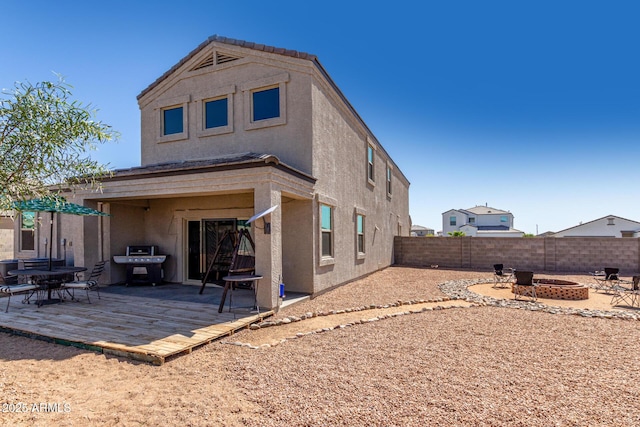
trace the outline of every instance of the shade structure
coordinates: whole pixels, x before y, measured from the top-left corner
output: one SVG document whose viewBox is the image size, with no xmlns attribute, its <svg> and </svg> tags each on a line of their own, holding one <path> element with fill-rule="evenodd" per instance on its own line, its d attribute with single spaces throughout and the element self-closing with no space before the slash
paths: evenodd
<svg viewBox="0 0 640 427">
<path fill-rule="evenodd" d="M 67 201 L 64 197 L 58 196 L 52 196 L 43 198 L 15 201 L 12 205 L 14 210 L 22 212 L 50 212 L 50 227 L 48 265 L 49 270 L 51 270 L 52 264 L 53 230 L 53 218 L 55 213 L 61 213 L 82 216 L 110 216 L 109 214 L 97 210 L 73 203 Z"/>
</svg>

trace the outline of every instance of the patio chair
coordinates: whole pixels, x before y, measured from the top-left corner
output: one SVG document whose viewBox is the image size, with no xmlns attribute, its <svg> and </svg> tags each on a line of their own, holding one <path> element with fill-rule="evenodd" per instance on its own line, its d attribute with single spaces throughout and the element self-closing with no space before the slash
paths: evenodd
<svg viewBox="0 0 640 427">
<path fill-rule="evenodd" d="M 529 271 L 521 271 L 515 270 L 514 273 L 515 278 L 515 282 L 513 285 L 514 299 L 518 300 L 518 297 L 529 297 L 533 301 L 537 300 L 536 289 L 536 285 L 533 281 L 533 272 Z"/>
<path fill-rule="evenodd" d="M 640 302 L 640 276 L 633 276 L 632 282 L 620 280 L 610 289 L 613 293 L 611 305 L 615 306 L 624 303 L 631 307 L 636 307 Z"/>
<path fill-rule="evenodd" d="M 594 289 L 598 290 L 603 290 L 609 292 L 613 290 L 613 288 L 619 284 L 619 268 L 605 267 L 603 271 L 598 271 L 591 273 L 594 279 L 595 283 Z"/>
<path fill-rule="evenodd" d="M 10 301 L 12 296 L 17 295 L 24 295 L 22 303 L 30 303 L 31 298 L 40 288 L 38 285 L 32 284 L 5 285 L 5 280 L 0 272 L 0 293 L 5 294 L 8 299 L 6 308 L 4 312 L 8 312 Z"/>
<path fill-rule="evenodd" d="M 506 287 L 506 284 L 512 282 L 514 277 L 513 274 L 513 269 L 510 268 L 505 270 L 503 264 L 493 264 L 494 272 L 494 283 L 493 287 L 495 288 L 502 287 Z"/>
<path fill-rule="evenodd" d="M 91 303 L 89 295 L 89 290 L 96 290 L 99 299 L 100 299 L 99 286 L 99 279 L 103 272 L 107 261 L 99 261 L 94 266 L 89 276 L 86 280 L 69 282 L 61 284 L 61 289 L 67 292 L 74 301 L 75 297 L 75 290 L 82 290 L 86 291 L 88 302 Z"/>
</svg>

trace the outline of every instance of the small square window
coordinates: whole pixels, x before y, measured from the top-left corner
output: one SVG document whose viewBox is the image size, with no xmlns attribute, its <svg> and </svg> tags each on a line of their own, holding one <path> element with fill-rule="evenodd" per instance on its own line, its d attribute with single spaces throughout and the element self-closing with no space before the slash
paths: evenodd
<svg viewBox="0 0 640 427">
<path fill-rule="evenodd" d="M 280 91 L 278 86 L 267 90 L 256 91 L 252 93 L 253 103 L 253 121 L 263 120 L 280 117 Z"/>
<path fill-rule="evenodd" d="M 228 100 L 225 96 L 225 98 L 205 102 L 205 129 L 208 129 L 226 126 L 228 125 Z"/>
<path fill-rule="evenodd" d="M 501 216 L 500 218 L 500 222 L 503 223 L 507 223 L 508 221 L 508 217 L 506 216 Z"/>
<path fill-rule="evenodd" d="M 475 217 L 471 217 L 467 220 L 469 220 L 469 224 L 475 224 Z"/>
<path fill-rule="evenodd" d="M 614 222 L 614 218 L 608 218 L 608 222 L 607 225 L 615 225 Z"/>
<path fill-rule="evenodd" d="M 163 109 L 163 135 L 171 135 L 181 133 L 184 131 L 183 122 L 183 107 L 179 107 L 175 108 Z"/>
</svg>

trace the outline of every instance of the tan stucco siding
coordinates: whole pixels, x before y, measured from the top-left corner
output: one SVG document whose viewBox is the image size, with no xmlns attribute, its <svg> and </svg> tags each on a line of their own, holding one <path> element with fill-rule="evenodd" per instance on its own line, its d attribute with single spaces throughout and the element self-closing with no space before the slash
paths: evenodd
<svg viewBox="0 0 640 427">
<path fill-rule="evenodd" d="M 398 233 L 398 222 L 402 225 L 403 234 L 408 235 L 410 227 L 408 209 L 408 185 L 377 142 L 349 115 L 345 108 L 319 86 L 313 86 L 313 107 L 314 111 L 313 138 L 314 155 L 313 174 L 317 179 L 316 190 L 318 197 L 314 206 L 316 221 L 314 228 L 314 249 L 315 289 L 320 291 L 387 266 L 393 262 L 392 244 L 394 235 Z M 320 203 L 334 204 L 334 250 L 333 263 L 322 259 L 319 248 L 320 230 L 318 210 Z M 365 216 L 365 255 L 359 255 L 357 249 L 356 224 L 356 213 Z M 367 148 L 370 143 L 374 148 L 374 182 L 369 182 L 367 174 Z M 391 196 L 387 196 L 386 181 L 386 171 L 388 163 L 394 175 L 392 181 L 393 188 Z"/>
<path fill-rule="evenodd" d="M 141 105 L 142 166 L 171 161 L 211 158 L 222 155 L 249 152 L 274 154 L 283 162 L 306 173 L 311 171 L 311 104 L 310 84 L 311 76 L 308 70 L 285 70 L 276 63 L 265 65 L 243 59 L 237 65 L 206 72 L 189 72 L 189 64 L 170 79 L 173 83 L 164 85 L 146 97 L 155 96 L 153 102 Z M 250 113 L 249 93 L 251 89 L 269 85 L 273 81 L 284 81 L 281 95 L 284 99 L 283 123 L 275 126 L 252 128 L 247 126 L 247 118 Z M 229 92 L 232 106 L 231 127 L 229 132 L 212 135 L 203 133 L 202 106 L 204 99 L 220 91 Z M 188 116 L 187 129 L 183 139 L 161 142 L 161 109 L 174 105 L 183 105 Z"/>
</svg>

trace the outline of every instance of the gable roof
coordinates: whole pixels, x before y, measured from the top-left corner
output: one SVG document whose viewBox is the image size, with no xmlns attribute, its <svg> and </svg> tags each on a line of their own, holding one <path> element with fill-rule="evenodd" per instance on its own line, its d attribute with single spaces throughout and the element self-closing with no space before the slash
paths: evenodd
<svg viewBox="0 0 640 427">
<path fill-rule="evenodd" d="M 262 44 L 224 37 L 217 35 L 213 35 L 208 38 L 152 83 L 139 94 L 136 98 L 139 100 L 156 87 L 164 80 L 213 42 L 231 45 L 255 50 L 280 55 L 311 61 L 312 63 L 339 97 L 358 122 L 365 130 L 370 137 L 374 139 L 378 147 L 386 156 L 409 186 L 410 182 L 378 140 L 370 129 L 329 75 L 325 69 L 320 63 L 316 55 Z"/>
</svg>

